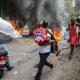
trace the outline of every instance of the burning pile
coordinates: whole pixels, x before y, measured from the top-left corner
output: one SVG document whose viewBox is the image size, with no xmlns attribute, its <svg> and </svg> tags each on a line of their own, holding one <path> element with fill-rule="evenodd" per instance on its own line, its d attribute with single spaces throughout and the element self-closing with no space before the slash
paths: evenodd
<svg viewBox="0 0 80 80">
<path fill-rule="evenodd" d="M 22 36 L 13 28 L 13 27 L 10 23 L 5 20 L 1 18 L 0 19 L 0 32 L 5 34 L 8 35 L 9 35 L 14 38 L 18 38 Z"/>
<path fill-rule="evenodd" d="M 62 40 L 61 39 L 61 32 L 59 27 L 54 27 L 52 30 L 54 38 L 58 41 Z"/>
<path fill-rule="evenodd" d="M 22 33 L 23 31 L 23 26 L 19 23 L 17 26 L 17 22 L 16 18 L 13 18 L 11 22 L 11 24 L 12 24 L 14 29 L 19 33 Z"/>
</svg>

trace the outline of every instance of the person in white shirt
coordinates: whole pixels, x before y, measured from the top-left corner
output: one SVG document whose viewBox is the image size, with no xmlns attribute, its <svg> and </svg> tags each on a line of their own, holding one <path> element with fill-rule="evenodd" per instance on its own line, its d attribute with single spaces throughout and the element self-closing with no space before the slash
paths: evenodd
<svg viewBox="0 0 80 80">
<path fill-rule="evenodd" d="M 42 74 L 42 70 L 44 66 L 45 65 L 51 67 L 49 68 L 53 68 L 53 64 L 52 64 L 48 62 L 47 63 L 47 59 L 51 52 L 51 42 L 53 42 L 53 40 L 51 40 L 51 36 L 50 33 L 45 34 L 47 35 L 48 39 L 47 38 L 48 42 L 44 43 L 44 45 L 41 45 L 39 49 L 39 51 L 40 61 L 38 65 L 38 71 L 35 77 L 35 80 L 42 80 L 40 79 Z M 48 24 L 45 22 L 44 21 L 42 27 L 44 28 L 48 28 L 47 27 Z"/>
</svg>

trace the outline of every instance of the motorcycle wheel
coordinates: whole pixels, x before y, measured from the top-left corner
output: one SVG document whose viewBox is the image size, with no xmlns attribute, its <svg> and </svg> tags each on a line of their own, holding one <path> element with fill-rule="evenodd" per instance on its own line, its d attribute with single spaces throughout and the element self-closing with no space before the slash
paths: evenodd
<svg viewBox="0 0 80 80">
<path fill-rule="evenodd" d="M 2 69 L 0 69 L 0 80 L 2 78 L 4 74 L 4 70 Z"/>
</svg>

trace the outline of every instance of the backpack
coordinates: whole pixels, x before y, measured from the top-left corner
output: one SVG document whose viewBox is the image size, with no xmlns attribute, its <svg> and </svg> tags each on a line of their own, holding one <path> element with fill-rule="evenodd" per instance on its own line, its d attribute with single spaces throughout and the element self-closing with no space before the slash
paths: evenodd
<svg viewBox="0 0 80 80">
<path fill-rule="evenodd" d="M 47 39 L 46 30 L 46 29 L 42 27 L 35 29 L 34 32 L 34 39 L 37 44 L 41 46 L 41 44 L 42 46 Z"/>
</svg>

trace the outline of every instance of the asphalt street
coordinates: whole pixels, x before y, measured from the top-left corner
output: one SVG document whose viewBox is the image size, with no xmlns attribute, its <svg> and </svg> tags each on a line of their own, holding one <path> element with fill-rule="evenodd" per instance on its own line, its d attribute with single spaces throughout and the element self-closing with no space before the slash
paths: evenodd
<svg viewBox="0 0 80 80">
<path fill-rule="evenodd" d="M 8 49 L 10 58 L 11 65 L 15 66 L 14 67 L 14 69 L 13 70 L 9 72 L 6 70 L 5 69 L 5 74 L 2 80 L 34 80 L 34 76 L 36 75 L 37 69 L 38 68 L 34 68 L 34 64 L 35 65 L 39 62 L 38 49 L 39 48 L 34 42 L 32 38 L 21 38 L 23 39 L 18 39 L 14 40 L 11 42 L 7 44 Z M 42 75 L 41 80 L 80 80 L 80 50 L 79 46 L 78 48 L 75 48 L 74 54 L 72 59 L 70 62 L 68 59 L 69 53 L 70 51 L 69 44 L 68 44 L 64 41 L 62 41 L 58 43 L 59 47 L 59 48 L 61 51 L 60 55 L 59 56 L 55 56 L 55 54 L 51 54 L 48 59 L 48 61 L 52 63 L 53 65 L 54 63 L 54 67 L 53 70 L 51 70 L 47 67 L 45 66 L 43 70 L 43 74 Z"/>
</svg>

